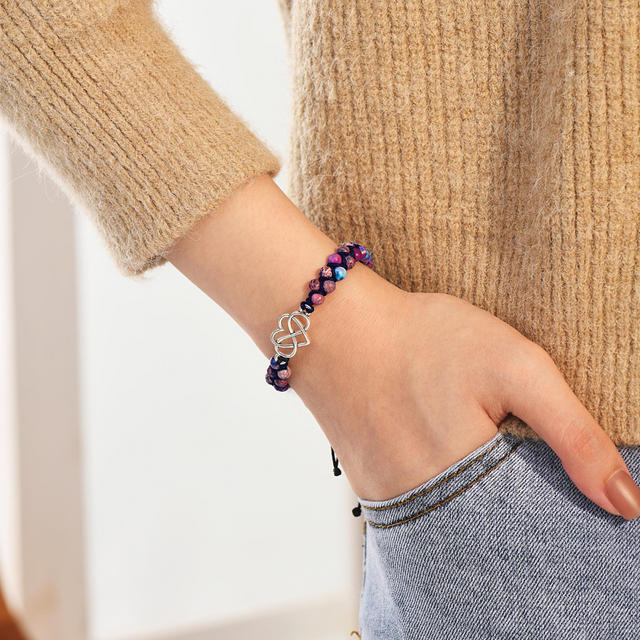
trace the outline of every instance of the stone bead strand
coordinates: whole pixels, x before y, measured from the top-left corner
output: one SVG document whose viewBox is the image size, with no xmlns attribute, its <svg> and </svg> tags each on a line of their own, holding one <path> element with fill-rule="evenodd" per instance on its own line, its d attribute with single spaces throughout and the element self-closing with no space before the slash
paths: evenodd
<svg viewBox="0 0 640 640">
<path fill-rule="evenodd" d="M 337 250 L 328 257 L 327 264 L 319 269 L 318 276 L 309 282 L 309 294 L 305 300 L 300 303 L 300 311 L 307 314 L 311 314 L 316 306 L 323 304 L 326 296 L 335 290 L 337 282 L 345 278 L 348 270 L 354 267 L 357 262 L 361 262 L 372 269 L 372 258 L 370 250 L 354 242 L 343 242 Z M 266 382 L 272 386 L 278 391 L 286 391 L 289 387 L 289 380 L 291 373 L 288 363 L 289 358 L 274 356 L 271 360 L 265 378 Z"/>
</svg>

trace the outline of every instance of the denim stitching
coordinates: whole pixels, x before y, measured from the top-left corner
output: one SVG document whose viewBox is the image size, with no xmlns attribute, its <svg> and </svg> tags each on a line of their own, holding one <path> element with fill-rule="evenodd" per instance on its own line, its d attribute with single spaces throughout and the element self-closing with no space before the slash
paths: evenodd
<svg viewBox="0 0 640 640">
<path fill-rule="evenodd" d="M 378 528 L 388 528 L 406 523 L 419 517 L 444 504 L 470 487 L 486 475 L 509 457 L 524 441 L 522 440 L 516 443 L 508 453 L 493 466 L 491 467 L 472 482 L 455 493 L 424 511 L 397 522 L 389 524 L 377 524 L 367 520 L 366 521 L 369 525 Z"/>
<path fill-rule="evenodd" d="M 422 492 L 415 495 L 399 503 L 382 507 L 369 507 L 361 505 L 363 509 L 374 511 L 381 511 L 399 507 L 424 495 L 446 482 L 450 480 L 486 455 L 504 439 L 504 434 L 502 437 L 495 442 L 491 447 L 458 470 L 449 476 L 446 477 L 434 486 L 428 488 Z"/>
</svg>

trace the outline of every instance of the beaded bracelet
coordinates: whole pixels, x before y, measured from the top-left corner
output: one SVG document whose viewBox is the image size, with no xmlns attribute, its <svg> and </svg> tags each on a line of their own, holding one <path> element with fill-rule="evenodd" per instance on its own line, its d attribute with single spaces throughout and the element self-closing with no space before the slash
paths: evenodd
<svg viewBox="0 0 640 640">
<path fill-rule="evenodd" d="M 358 260 L 372 269 L 372 259 L 370 250 L 354 242 L 343 242 L 336 251 L 328 257 L 326 265 L 320 268 L 318 278 L 312 279 L 309 283 L 310 292 L 306 300 L 301 302 L 298 310 L 291 313 L 280 316 L 278 323 L 278 328 L 271 333 L 271 340 L 275 348 L 275 354 L 271 359 L 265 378 L 266 382 L 272 386 L 278 391 L 286 391 L 289 387 L 289 380 L 291 373 L 288 362 L 297 353 L 297 348 L 308 345 L 310 341 L 306 333 L 310 325 L 310 314 L 314 311 L 314 307 L 323 303 L 326 295 L 334 291 L 336 286 L 336 282 L 345 278 L 348 270 L 354 267 Z M 287 331 L 288 333 L 276 339 L 276 334 Z M 298 336 L 303 336 L 304 342 L 298 342 Z M 298 330 L 293 330 L 292 323 L 297 324 Z M 290 344 L 283 345 L 284 340 L 291 340 Z M 283 322 L 286 318 L 287 329 L 283 328 Z M 283 351 L 282 347 L 290 351 Z"/>
<path fill-rule="evenodd" d="M 310 314 L 314 311 L 314 307 L 323 303 L 325 296 L 335 290 L 336 282 L 345 278 L 348 270 L 354 267 L 358 260 L 372 269 L 372 258 L 370 250 L 354 242 L 344 242 L 327 260 L 327 264 L 319 269 L 319 277 L 312 279 L 309 283 L 310 292 L 306 300 L 301 302 L 298 310 L 289 314 L 283 314 L 278 320 L 278 328 L 271 333 L 271 341 L 275 348 L 275 354 L 271 359 L 265 378 L 266 382 L 279 391 L 285 391 L 290 388 L 288 383 L 291 373 L 287 362 L 296 354 L 298 347 L 309 345 L 310 341 L 306 333 L 310 325 Z M 339 467 L 339 461 L 332 447 L 331 450 L 334 475 L 338 476 L 342 473 Z M 360 502 L 351 512 L 356 518 L 362 514 Z M 288 353 L 283 352 L 281 348 L 285 340 L 291 340 L 291 344 L 284 345 L 284 349 L 290 349 Z M 289 333 L 276 339 L 277 334 L 285 331 Z M 287 330 L 282 327 L 284 319 L 287 319 Z M 303 336 L 305 342 L 298 342 L 297 336 Z M 292 322 L 297 325 L 298 331 L 293 331 Z M 302 316 L 304 323 L 298 317 Z"/>
</svg>

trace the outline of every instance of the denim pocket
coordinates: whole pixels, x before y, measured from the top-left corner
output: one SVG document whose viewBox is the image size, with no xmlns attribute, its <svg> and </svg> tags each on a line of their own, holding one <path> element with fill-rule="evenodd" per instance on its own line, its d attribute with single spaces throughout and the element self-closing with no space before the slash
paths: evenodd
<svg viewBox="0 0 640 640">
<path fill-rule="evenodd" d="M 360 500 L 367 524 L 377 528 L 389 528 L 410 522 L 449 502 L 481 481 L 486 481 L 487 476 L 506 462 L 514 450 L 524 442 L 523 438 L 501 431 L 460 460 L 456 462 L 440 473 L 419 486 L 391 499 L 383 501 Z"/>
</svg>

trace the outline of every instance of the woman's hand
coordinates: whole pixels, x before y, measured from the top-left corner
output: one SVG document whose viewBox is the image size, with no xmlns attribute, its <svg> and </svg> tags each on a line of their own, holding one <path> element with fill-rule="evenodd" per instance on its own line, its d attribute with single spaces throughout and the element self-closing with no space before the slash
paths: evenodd
<svg viewBox="0 0 640 640">
<path fill-rule="evenodd" d="M 310 315 L 309 345 L 301 348 L 291 361 L 290 385 L 315 416 L 335 450 L 356 494 L 364 499 L 379 500 L 397 496 L 435 476 L 497 434 L 497 425 L 510 412 L 524 420 L 555 450 L 576 486 L 589 498 L 609 512 L 629 518 L 640 515 L 640 491 L 631 478 L 608 493 L 612 500 L 628 498 L 613 505 L 605 493 L 605 484 L 618 469 L 628 470 L 616 447 L 569 388 L 549 354 L 492 314 L 446 294 L 407 293 L 358 262 L 327 300 Z M 172 249 L 167 259 L 241 325 L 268 359 L 275 353 L 269 337 L 281 314 L 294 311 L 308 294 L 308 284 L 337 244 L 314 225 L 266 174 L 243 186 L 218 209 L 200 220 Z"/>
<path fill-rule="evenodd" d="M 629 472 L 615 445 L 574 394 L 547 352 L 497 317 L 457 297 L 436 293 L 406 293 L 358 264 L 336 289 L 352 285 L 339 302 L 337 295 L 314 313 L 309 334 L 315 344 L 300 350 L 291 363 L 291 385 L 317 419 L 332 445 L 356 494 L 364 500 L 384 500 L 398 496 L 442 472 L 495 435 L 499 424 L 509 412 L 523 419 L 553 448 L 573 482 L 585 495 L 608 512 L 630 518 L 640 516 L 640 491 L 633 481 L 609 495 L 618 503 L 614 505 L 605 492 L 606 482 L 620 469 Z M 335 304 L 330 320 L 320 319 Z M 636 506 L 630 500 L 635 486 Z M 616 500 L 622 494 L 626 501 Z"/>
</svg>

